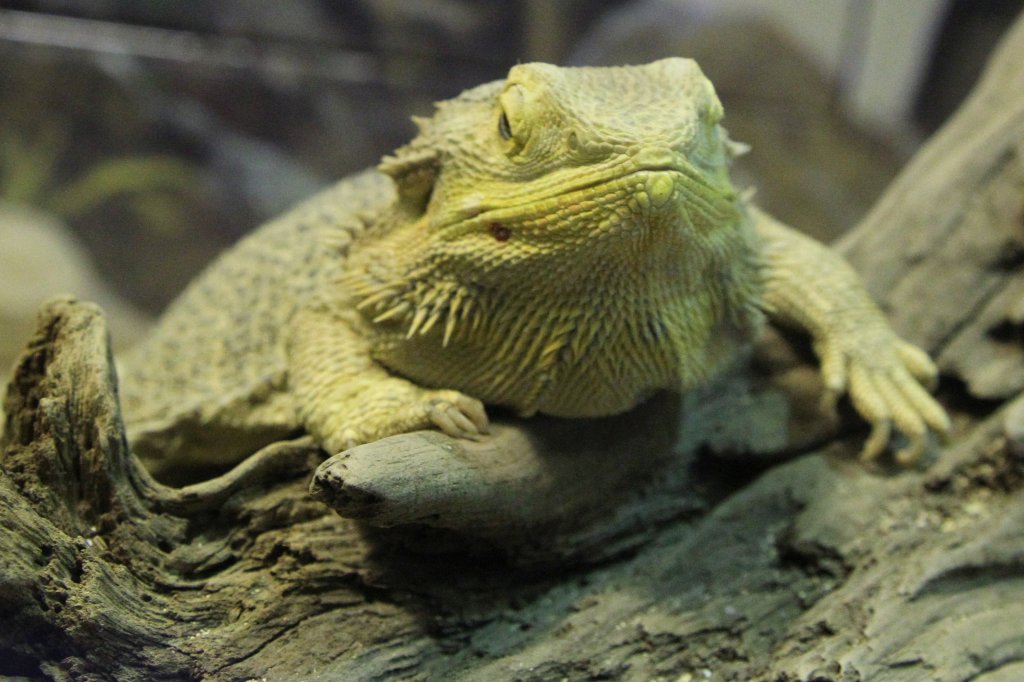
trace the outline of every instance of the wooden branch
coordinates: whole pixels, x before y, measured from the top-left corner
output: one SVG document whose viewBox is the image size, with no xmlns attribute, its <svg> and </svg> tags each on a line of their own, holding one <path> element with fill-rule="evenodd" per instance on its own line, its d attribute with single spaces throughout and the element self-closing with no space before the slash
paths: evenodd
<svg viewBox="0 0 1024 682">
<path fill-rule="evenodd" d="M 314 473 L 310 492 L 343 516 L 381 527 L 415 524 L 448 530 L 491 544 L 517 562 L 558 561 L 600 561 L 651 538 L 651 529 L 696 509 L 692 470 L 694 455 L 702 446 L 749 460 L 774 457 L 822 442 L 836 433 L 837 420 L 820 406 L 821 384 L 817 371 L 801 365 L 797 356 L 787 351 L 781 338 L 773 334 L 761 348 L 761 366 L 768 373 L 755 379 L 739 373 L 725 377 L 705 389 L 684 397 L 661 395 L 639 410 L 612 418 L 589 420 L 530 419 L 496 421 L 490 434 L 479 442 L 456 440 L 434 431 L 405 434 L 363 445 L 329 458 Z"/>
<path fill-rule="evenodd" d="M 1021 207 L 1021 188 L 1024 184 L 1024 55 L 1024 27 L 1019 19 L 1004 39 L 975 90 L 953 117 L 912 160 L 860 225 L 838 243 L 838 249 L 865 273 L 870 291 L 887 306 L 900 331 L 937 355 L 942 372 L 962 379 L 973 394 L 980 398 L 1006 400 L 1024 389 L 1024 347 L 1018 341 L 1024 317 L 1024 283 L 1017 275 L 1024 260 L 1024 211 Z"/>
</svg>

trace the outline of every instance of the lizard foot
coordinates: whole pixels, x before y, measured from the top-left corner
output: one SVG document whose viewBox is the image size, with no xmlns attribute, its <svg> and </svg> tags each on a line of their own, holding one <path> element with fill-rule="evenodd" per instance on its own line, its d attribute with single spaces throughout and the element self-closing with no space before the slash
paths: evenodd
<svg viewBox="0 0 1024 682">
<path fill-rule="evenodd" d="M 433 396 L 427 403 L 426 414 L 431 422 L 449 436 L 475 440 L 488 431 L 488 418 L 482 402 L 456 391 L 435 391 Z"/>
<path fill-rule="evenodd" d="M 452 437 L 477 440 L 488 431 L 488 419 L 484 406 L 480 401 L 454 390 L 426 390 L 415 387 L 391 385 L 390 392 L 382 396 L 363 392 L 359 408 L 342 414 L 338 413 L 334 421 L 309 430 L 319 437 L 326 450 L 335 453 L 397 434 L 435 427 Z"/>
<path fill-rule="evenodd" d="M 901 339 L 885 325 L 869 326 L 847 337 L 829 336 L 819 340 L 814 346 L 821 360 L 822 373 L 828 393 L 825 398 L 831 405 L 846 390 L 855 408 L 873 427 L 860 455 L 861 460 L 867 462 L 875 461 L 887 448 L 893 427 L 904 434 L 910 443 L 895 453 L 895 460 L 903 466 L 911 466 L 919 460 L 927 445 L 929 428 L 943 436 L 950 430 L 950 421 L 945 411 L 925 388 L 935 386 L 938 372 L 933 362 L 923 350 Z"/>
</svg>

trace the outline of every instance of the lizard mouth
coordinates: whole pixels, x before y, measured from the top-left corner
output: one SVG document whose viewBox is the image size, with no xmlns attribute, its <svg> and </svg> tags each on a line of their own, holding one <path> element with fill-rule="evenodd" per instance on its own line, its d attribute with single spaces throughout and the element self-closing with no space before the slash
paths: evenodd
<svg viewBox="0 0 1024 682">
<path fill-rule="evenodd" d="M 445 223 L 449 226 L 459 226 L 468 231 L 479 229 L 480 225 L 524 226 L 549 227 L 569 221 L 574 217 L 592 222 L 630 214 L 649 214 L 653 212 L 696 211 L 713 219 L 726 219 L 734 210 L 735 192 L 730 188 L 716 187 L 698 170 L 685 164 L 669 162 L 651 163 L 639 166 L 634 162 L 606 170 L 598 175 L 546 185 L 543 179 L 530 183 L 531 188 L 540 189 L 531 194 L 529 188 L 499 202 L 485 202 L 464 209 Z"/>
</svg>

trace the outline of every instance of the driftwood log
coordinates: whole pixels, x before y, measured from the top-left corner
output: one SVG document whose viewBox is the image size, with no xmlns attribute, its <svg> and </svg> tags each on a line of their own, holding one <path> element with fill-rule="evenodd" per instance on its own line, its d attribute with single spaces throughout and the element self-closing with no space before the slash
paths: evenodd
<svg viewBox="0 0 1024 682">
<path fill-rule="evenodd" d="M 0 470 L 0 675 L 97 680 L 391 679 L 854 680 L 972 680 L 988 682 L 1024 679 L 1024 284 L 1024 21 L 1016 23 L 971 98 L 912 162 L 861 225 L 838 245 L 862 273 L 900 331 L 938 356 L 944 373 L 941 395 L 955 415 L 955 432 L 938 457 L 918 471 L 866 471 L 855 459 L 858 439 L 815 412 L 810 369 L 777 338 L 761 349 L 756 371 L 725 382 L 719 399 L 660 399 L 629 415 L 601 422 L 501 421 L 491 442 L 463 446 L 418 433 L 326 461 L 308 438 L 274 444 L 220 477 L 176 489 L 157 484 L 139 465 L 125 442 L 103 316 L 97 307 L 64 299 L 49 304 L 8 388 Z M 729 460 L 696 447 L 703 442 L 737 455 Z M 787 450 L 785 462 L 754 455 Z"/>
</svg>

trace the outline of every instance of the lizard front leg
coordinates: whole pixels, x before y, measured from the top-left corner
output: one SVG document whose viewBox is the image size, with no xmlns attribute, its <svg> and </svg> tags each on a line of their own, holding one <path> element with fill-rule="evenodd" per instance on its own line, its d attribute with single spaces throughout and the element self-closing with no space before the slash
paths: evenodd
<svg viewBox="0 0 1024 682">
<path fill-rule="evenodd" d="M 811 334 L 830 402 L 848 390 L 853 405 L 873 426 L 861 454 L 862 459 L 870 461 L 878 457 L 887 446 L 893 425 L 908 437 L 910 443 L 896 454 L 897 461 L 907 465 L 914 463 L 924 451 L 928 428 L 943 434 L 950 428 L 949 417 L 923 386 L 933 387 L 937 376 L 936 366 L 924 351 L 898 337 L 864 288 L 850 265 L 833 251 L 751 207 L 756 232 L 762 241 L 764 289 L 763 305 L 770 317 L 805 329 Z"/>
<path fill-rule="evenodd" d="M 307 431 L 317 438 L 325 450 L 333 454 L 357 445 L 400 433 L 435 427 L 454 437 L 475 438 L 487 431 L 488 421 L 482 402 L 454 390 L 426 389 L 391 373 L 371 358 L 369 343 L 360 329 L 356 311 L 318 301 L 298 310 L 290 323 L 287 343 L 289 390 L 295 397 L 300 417 Z"/>
</svg>

